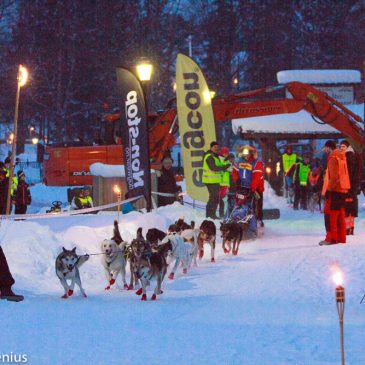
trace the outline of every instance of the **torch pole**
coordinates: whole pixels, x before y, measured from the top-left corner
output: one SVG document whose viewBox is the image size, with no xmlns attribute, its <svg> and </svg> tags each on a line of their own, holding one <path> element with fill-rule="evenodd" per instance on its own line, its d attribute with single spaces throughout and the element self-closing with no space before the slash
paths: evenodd
<svg viewBox="0 0 365 365">
<path fill-rule="evenodd" d="M 341 365 L 345 365 L 344 343 L 344 325 L 343 321 L 344 315 L 345 295 L 345 291 L 343 287 L 341 286 L 337 286 L 336 289 L 336 302 L 337 310 L 339 318 L 340 332 L 340 337 L 341 357 Z"/>
<path fill-rule="evenodd" d="M 120 208 L 121 198 L 121 193 L 119 193 L 118 195 L 118 199 L 117 214 L 117 221 L 119 225 Z"/>
<path fill-rule="evenodd" d="M 9 176 L 8 185 L 7 200 L 6 213 L 8 216 L 11 212 L 11 195 L 12 183 L 14 172 L 14 167 L 15 151 L 17 140 L 17 134 L 18 114 L 19 106 L 20 90 L 21 84 L 17 82 L 16 103 L 15 101 L 14 125 L 12 147 L 11 159 L 9 169 Z"/>
</svg>

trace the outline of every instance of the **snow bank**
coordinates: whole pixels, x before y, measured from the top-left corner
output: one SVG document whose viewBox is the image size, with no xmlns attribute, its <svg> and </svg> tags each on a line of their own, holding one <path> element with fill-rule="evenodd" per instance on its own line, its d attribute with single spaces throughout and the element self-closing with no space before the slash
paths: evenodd
<svg viewBox="0 0 365 365">
<path fill-rule="evenodd" d="M 124 165 L 109 165 L 101 163 L 95 163 L 91 165 L 90 166 L 90 170 L 91 174 L 95 176 L 108 177 L 125 177 L 125 174 Z"/>
</svg>

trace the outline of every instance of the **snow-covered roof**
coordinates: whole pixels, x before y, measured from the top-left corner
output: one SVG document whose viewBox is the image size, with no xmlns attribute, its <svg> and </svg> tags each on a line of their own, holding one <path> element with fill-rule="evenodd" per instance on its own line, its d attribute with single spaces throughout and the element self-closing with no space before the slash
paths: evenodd
<svg viewBox="0 0 365 365">
<path fill-rule="evenodd" d="M 109 165 L 101 163 L 95 163 L 90 165 L 90 171 L 93 176 L 100 176 L 105 178 L 108 177 L 124 177 L 125 175 L 124 165 Z"/>
<path fill-rule="evenodd" d="M 296 113 L 284 114 L 247 118 L 235 119 L 232 120 L 232 129 L 235 134 L 240 133 L 240 127 L 243 133 L 251 132 L 262 133 L 307 133 L 340 133 L 338 130 L 327 124 L 320 124 L 314 121 L 310 114 L 303 110 Z M 358 104 L 354 105 L 347 105 L 348 109 L 362 117 L 364 112 L 364 104 Z"/>
<path fill-rule="evenodd" d="M 284 84 L 286 83 L 295 81 L 312 84 L 334 84 L 338 83 L 342 84 L 347 83 L 361 83 L 361 75 L 360 71 L 356 70 L 348 70 L 344 69 L 332 70 L 321 70 L 309 69 L 307 70 L 287 70 L 281 71 L 277 73 L 277 79 L 280 84 Z"/>
</svg>

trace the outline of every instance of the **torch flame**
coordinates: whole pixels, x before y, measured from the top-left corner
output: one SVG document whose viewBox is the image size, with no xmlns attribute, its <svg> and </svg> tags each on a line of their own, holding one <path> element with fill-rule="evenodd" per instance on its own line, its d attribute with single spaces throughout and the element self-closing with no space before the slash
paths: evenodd
<svg viewBox="0 0 365 365">
<path fill-rule="evenodd" d="M 338 286 L 342 286 L 343 282 L 343 273 L 340 271 L 336 271 L 333 276 L 333 280 L 337 287 Z"/>
<path fill-rule="evenodd" d="M 114 185 L 113 190 L 115 194 L 120 194 L 121 192 L 121 191 L 118 185 Z"/>
</svg>

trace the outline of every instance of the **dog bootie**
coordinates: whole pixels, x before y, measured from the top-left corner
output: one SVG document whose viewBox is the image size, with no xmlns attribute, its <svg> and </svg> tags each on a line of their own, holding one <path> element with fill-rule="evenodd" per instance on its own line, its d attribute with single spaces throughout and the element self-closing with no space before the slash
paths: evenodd
<svg viewBox="0 0 365 365">
<path fill-rule="evenodd" d="M 200 250 L 199 253 L 199 259 L 202 259 L 204 255 L 204 250 Z"/>
<path fill-rule="evenodd" d="M 70 289 L 68 292 L 68 296 L 72 296 L 73 294 L 73 290 Z"/>
<path fill-rule="evenodd" d="M 183 270 L 183 274 L 187 274 L 187 268 L 184 268 Z"/>
<path fill-rule="evenodd" d="M 126 284 L 124 284 L 124 289 L 129 290 L 129 286 Z"/>
<path fill-rule="evenodd" d="M 175 279 L 174 278 L 174 273 L 173 272 L 169 274 L 168 278 L 171 280 Z"/>
<path fill-rule="evenodd" d="M 142 288 L 138 289 L 135 293 L 137 295 L 141 295 L 142 293 Z"/>
<path fill-rule="evenodd" d="M 214 263 L 215 262 L 215 258 L 213 258 L 215 257 L 211 258 L 211 262 Z"/>
<path fill-rule="evenodd" d="M 146 301 L 147 299 L 147 298 L 146 294 L 143 294 L 141 298 L 141 301 Z"/>
<path fill-rule="evenodd" d="M 151 298 L 152 301 L 155 301 L 157 298 L 156 294 L 153 294 Z"/>
<path fill-rule="evenodd" d="M 11 287 L 2 287 L 0 288 L 1 296 L 0 294 L 0 299 L 9 301 L 18 302 L 22 301 L 24 300 L 24 296 L 15 294 L 11 289 Z"/>
</svg>

